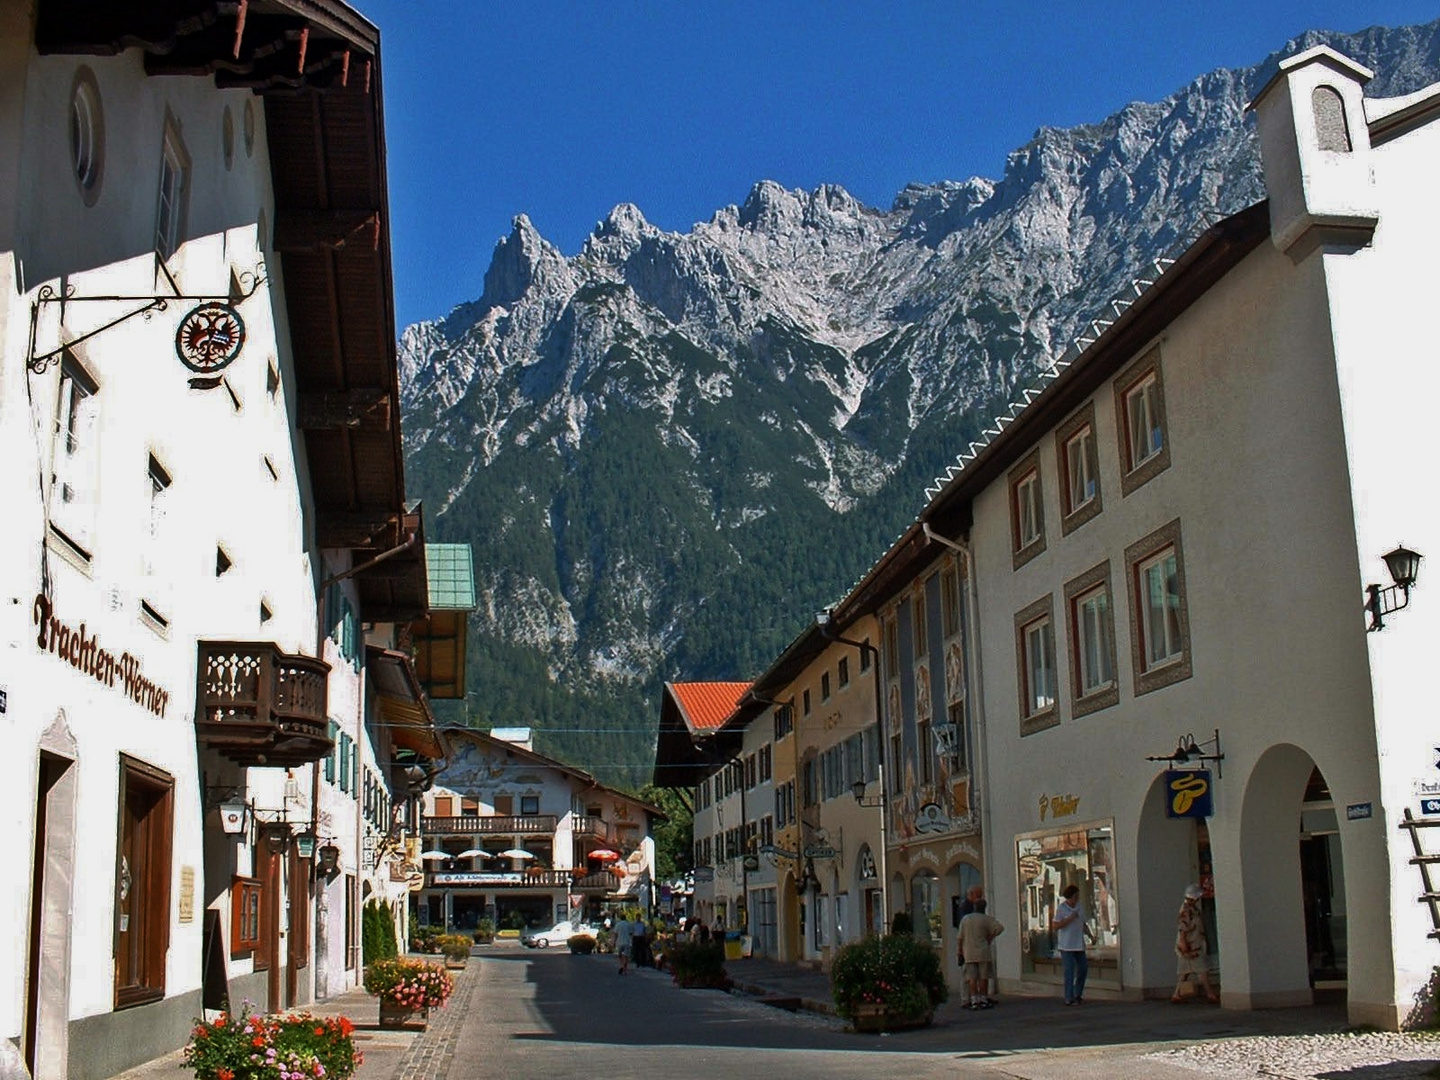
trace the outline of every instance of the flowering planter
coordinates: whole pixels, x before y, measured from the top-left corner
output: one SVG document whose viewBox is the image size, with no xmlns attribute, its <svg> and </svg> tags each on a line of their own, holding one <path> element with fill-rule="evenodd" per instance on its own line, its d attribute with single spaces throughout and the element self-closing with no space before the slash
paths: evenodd
<svg viewBox="0 0 1440 1080">
<path fill-rule="evenodd" d="M 379 1026 L 383 1029 L 402 1029 L 418 1027 L 422 1029 L 426 1026 L 428 1019 L 428 1007 L 415 1008 L 388 1001 L 382 997 L 379 1006 Z"/>
<path fill-rule="evenodd" d="M 933 1009 L 918 1015 L 910 1014 L 892 1013 L 882 1004 L 859 1004 L 852 1007 L 850 1020 L 852 1028 L 857 1032 L 868 1033 L 897 1031 L 929 1026 L 933 1018 Z"/>
<path fill-rule="evenodd" d="M 467 964 L 467 959 L 463 958 L 455 958 L 447 957 L 445 960 L 445 968 L 452 970 L 462 970 L 466 968 Z"/>
</svg>

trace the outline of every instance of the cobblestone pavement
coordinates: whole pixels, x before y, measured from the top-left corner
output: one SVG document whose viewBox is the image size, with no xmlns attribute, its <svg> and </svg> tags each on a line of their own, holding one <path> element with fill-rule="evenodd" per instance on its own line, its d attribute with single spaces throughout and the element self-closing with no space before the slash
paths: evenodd
<svg viewBox="0 0 1440 1080">
<path fill-rule="evenodd" d="M 1282 1080 L 1328 1080 L 1333 1077 L 1353 1077 L 1368 1080 L 1412 1080 L 1440 1076 L 1440 1035 L 1379 1032 L 1334 1032 L 1321 1034 L 1268 1036 L 1217 1041 L 1149 1054 L 1153 1060 L 1190 1067 L 1210 1077 L 1233 1078 L 1261 1077 Z"/>
<path fill-rule="evenodd" d="M 394 1080 L 444 1080 L 448 1077 L 455 1054 L 462 1025 L 471 1009 L 483 964 L 472 957 L 465 970 L 455 973 L 455 990 L 445 1007 L 430 1012 L 430 1021 L 425 1031 L 416 1037 L 393 1074 Z"/>
</svg>

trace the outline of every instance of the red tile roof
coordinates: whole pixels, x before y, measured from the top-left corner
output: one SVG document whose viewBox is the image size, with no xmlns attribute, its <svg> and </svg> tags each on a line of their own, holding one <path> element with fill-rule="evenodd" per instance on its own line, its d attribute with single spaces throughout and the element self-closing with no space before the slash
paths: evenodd
<svg viewBox="0 0 1440 1080">
<path fill-rule="evenodd" d="M 719 729 L 734 710 L 739 700 L 752 685 L 748 682 L 695 682 L 691 683 L 668 683 L 667 687 L 674 698 L 686 723 L 692 732 L 713 732 Z"/>
</svg>

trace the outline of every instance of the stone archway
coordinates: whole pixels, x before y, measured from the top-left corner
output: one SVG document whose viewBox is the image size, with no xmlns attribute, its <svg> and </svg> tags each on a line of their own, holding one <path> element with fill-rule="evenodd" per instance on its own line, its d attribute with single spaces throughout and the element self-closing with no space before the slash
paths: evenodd
<svg viewBox="0 0 1440 1080">
<path fill-rule="evenodd" d="M 1167 817 L 1168 794 L 1163 771 L 1153 779 L 1141 807 L 1136 838 L 1136 878 L 1134 894 L 1139 900 L 1139 919 L 1133 933 L 1127 928 L 1120 945 L 1126 961 L 1121 970 L 1124 981 L 1136 978 L 1145 997 L 1170 997 L 1176 980 L 1176 921 L 1187 886 L 1201 882 L 1199 830 L 1194 820 Z M 1212 937 L 1209 944 L 1213 953 L 1219 943 L 1212 918 L 1216 899 L 1212 895 L 1207 906 Z"/>
<path fill-rule="evenodd" d="M 1312 1000 L 1310 947 L 1307 941 L 1307 899 L 1302 869 L 1300 824 L 1308 786 L 1319 769 L 1307 751 L 1288 743 L 1271 747 L 1262 754 L 1248 778 L 1242 802 L 1239 849 L 1243 946 L 1235 979 L 1224 988 L 1225 1001 L 1245 1008 L 1311 1004 Z M 1333 852 L 1339 860 L 1338 828 Z"/>
</svg>

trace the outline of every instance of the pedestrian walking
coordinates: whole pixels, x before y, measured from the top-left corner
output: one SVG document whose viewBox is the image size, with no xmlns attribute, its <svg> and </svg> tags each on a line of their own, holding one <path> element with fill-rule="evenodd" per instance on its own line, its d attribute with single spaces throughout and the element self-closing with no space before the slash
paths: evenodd
<svg viewBox="0 0 1440 1080">
<path fill-rule="evenodd" d="M 637 967 L 649 966 L 650 960 L 648 929 L 642 916 L 638 913 L 632 925 L 632 945 L 633 961 Z"/>
<path fill-rule="evenodd" d="M 1050 926 L 1056 934 L 1056 945 L 1062 960 L 1064 1003 L 1068 1005 L 1081 1004 L 1088 971 L 1088 957 L 1086 953 L 1086 940 L 1090 935 L 1083 906 L 1079 900 L 1080 886 L 1072 884 L 1064 889 Z"/>
<path fill-rule="evenodd" d="M 633 924 L 629 919 L 622 917 L 616 921 L 615 940 L 615 949 L 618 959 L 618 974 L 625 975 L 632 957 L 633 943 Z"/>
<path fill-rule="evenodd" d="M 960 933 L 962 953 L 965 959 L 965 976 L 969 997 L 965 1007 L 971 1010 L 987 1009 L 994 1006 L 995 1001 L 989 994 L 989 985 L 993 970 L 993 941 L 1006 929 L 1000 922 L 986 912 L 987 903 L 982 897 L 971 901 L 973 910 L 961 920 Z"/>
<path fill-rule="evenodd" d="M 1178 1005 L 1189 999 L 1181 994 L 1182 988 L 1193 978 L 1197 984 L 1190 996 L 1196 995 L 1203 989 L 1209 1002 L 1215 1003 L 1219 1000 L 1212 987 L 1209 978 L 1209 962 L 1206 935 L 1199 902 L 1203 897 L 1203 891 L 1197 884 L 1187 886 L 1177 920 L 1175 948 L 1177 956 L 1177 982 L 1171 1001 Z"/>
</svg>

